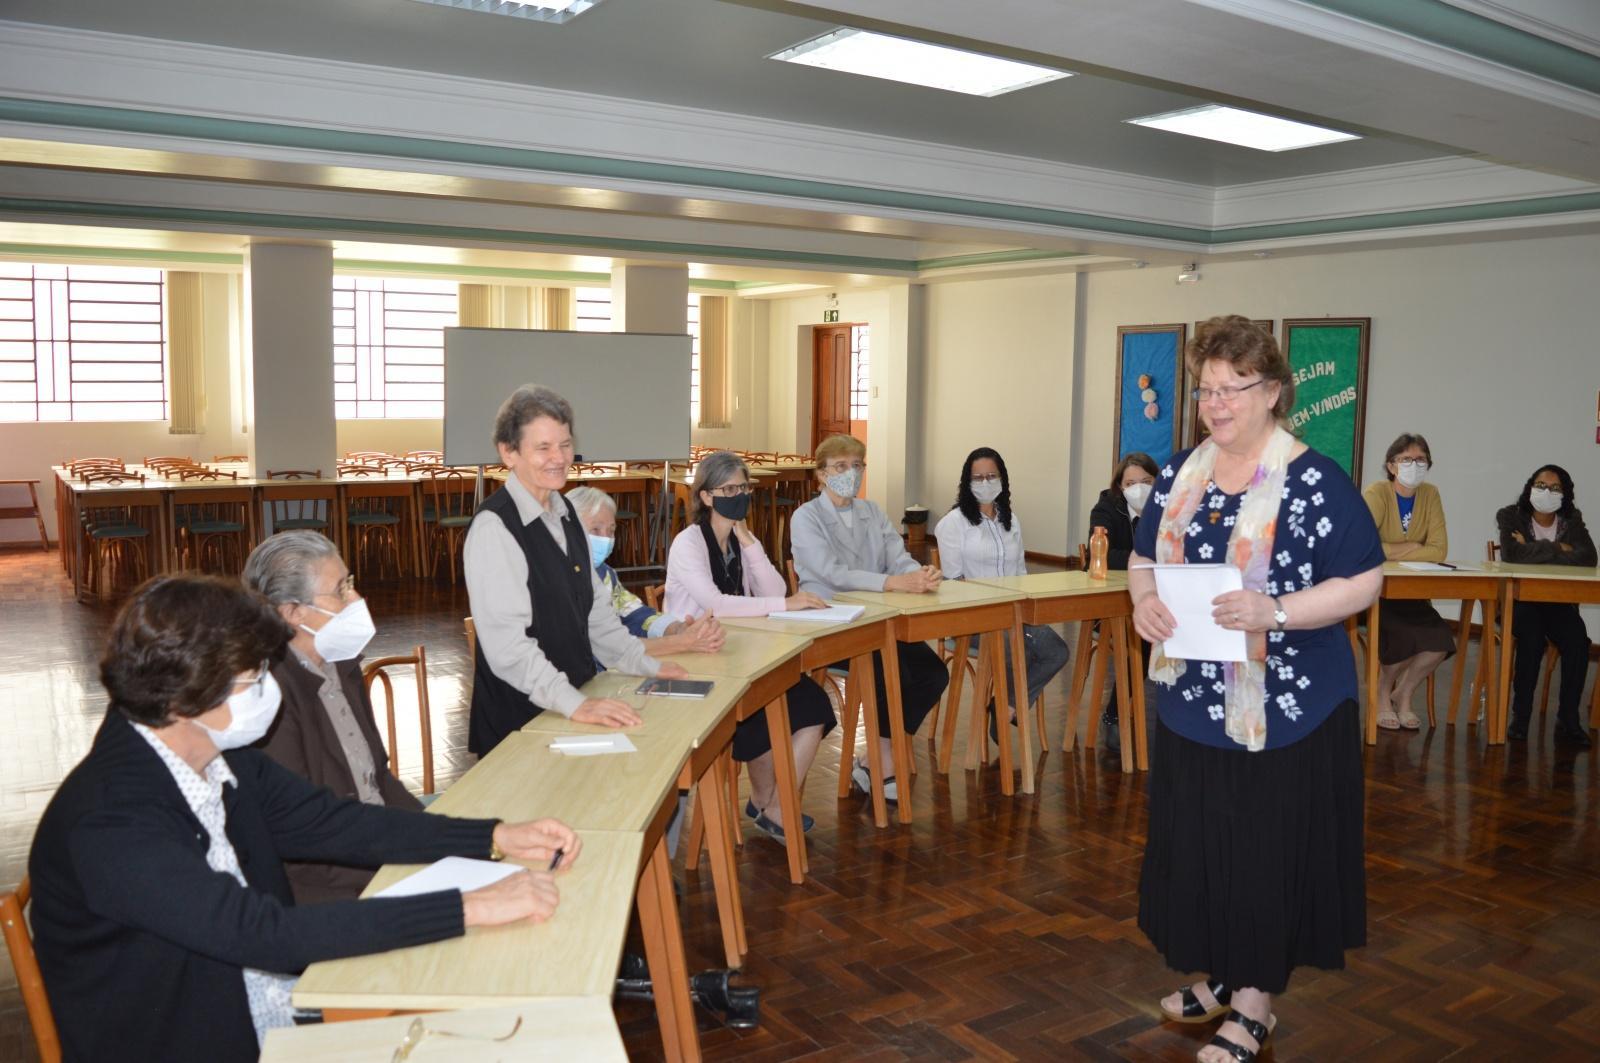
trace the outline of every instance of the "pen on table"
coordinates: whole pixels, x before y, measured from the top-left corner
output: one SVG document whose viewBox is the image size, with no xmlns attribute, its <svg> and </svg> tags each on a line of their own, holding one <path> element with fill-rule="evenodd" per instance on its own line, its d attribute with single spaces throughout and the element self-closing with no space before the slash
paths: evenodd
<svg viewBox="0 0 1600 1063">
<path fill-rule="evenodd" d="M 1447 562 L 1437 562 L 1442 567 L 1452 570 L 1458 570 L 1458 566 Z"/>
<path fill-rule="evenodd" d="M 548 870 L 552 872 L 556 871 L 560 865 L 564 855 L 564 849 L 557 848 L 549 865 Z"/>
</svg>

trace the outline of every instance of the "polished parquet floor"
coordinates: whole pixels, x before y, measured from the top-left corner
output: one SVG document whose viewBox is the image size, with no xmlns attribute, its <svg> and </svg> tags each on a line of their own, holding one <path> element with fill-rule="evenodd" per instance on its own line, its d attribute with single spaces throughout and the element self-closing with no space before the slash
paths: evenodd
<svg viewBox="0 0 1600 1063">
<path fill-rule="evenodd" d="M 739 867 L 752 952 L 743 978 L 763 988 L 761 1026 L 738 1034 L 701 1014 L 702 1045 L 711 1059 L 1190 1059 L 1210 1030 L 1162 1023 L 1154 1002 L 1182 980 L 1152 952 L 1135 927 L 1138 873 L 1145 826 L 1144 784 L 1103 753 L 1059 752 L 1065 693 L 1059 681 L 1046 696 L 1053 751 L 1040 756 L 1039 793 L 1003 799 L 994 770 L 937 776 L 919 739 L 914 825 L 876 831 L 863 798 L 835 801 L 840 738 L 831 735 L 810 777 L 804 805 L 819 820 L 810 838 L 812 875 L 803 887 L 788 884 L 782 848 L 749 830 Z M 1275 1009 L 1280 1020 L 1267 1060 L 1600 1059 L 1600 793 L 1596 755 L 1554 750 L 1545 718 L 1540 739 L 1501 750 L 1485 750 L 1474 726 L 1382 737 L 1368 755 L 1369 942 L 1342 972 L 1301 971 Z M 33 828 L 59 779 L 83 753 L 105 708 L 95 664 L 111 610 L 75 604 L 53 556 L 0 551 L 0 889 L 21 877 Z M 443 786 L 465 769 L 463 589 L 366 585 L 379 629 L 372 655 L 428 644 L 437 769 Z M 692 965 L 712 966 L 721 954 L 708 873 L 680 870 L 683 920 Z M 34 1059 L 31 1036 L 9 966 L 0 958 L 0 1061 Z M 618 1005 L 630 1055 L 658 1059 L 660 1047 L 649 1005 Z M 420 773 L 416 734 L 401 728 L 402 776 L 415 787 Z"/>
</svg>

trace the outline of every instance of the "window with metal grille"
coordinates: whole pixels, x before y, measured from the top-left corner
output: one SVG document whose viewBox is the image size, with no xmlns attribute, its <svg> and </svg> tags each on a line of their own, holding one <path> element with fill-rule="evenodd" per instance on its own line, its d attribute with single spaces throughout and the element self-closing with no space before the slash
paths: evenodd
<svg viewBox="0 0 1600 1063">
<path fill-rule="evenodd" d="M 700 329 L 700 300 L 698 294 L 692 293 L 688 296 L 687 315 L 687 330 L 691 338 L 690 426 L 698 426 L 700 422 L 701 364 Z"/>
<path fill-rule="evenodd" d="M 578 288 L 574 290 L 575 306 L 575 330 L 589 332 L 613 332 L 612 319 L 612 301 L 610 288 Z"/>
<path fill-rule="evenodd" d="M 160 269 L 50 265 L 0 262 L 0 422 L 164 420 L 169 415 L 165 352 L 164 277 Z"/>
<path fill-rule="evenodd" d="M 334 367 L 335 411 L 338 419 L 399 418 L 443 418 L 443 329 L 458 324 L 458 287 L 455 282 L 422 279 L 336 276 L 333 283 Z"/>
<path fill-rule="evenodd" d="M 870 369 L 869 326 L 864 324 L 851 325 L 850 408 L 850 419 L 864 421 L 868 419 L 868 402 L 870 395 Z"/>
</svg>

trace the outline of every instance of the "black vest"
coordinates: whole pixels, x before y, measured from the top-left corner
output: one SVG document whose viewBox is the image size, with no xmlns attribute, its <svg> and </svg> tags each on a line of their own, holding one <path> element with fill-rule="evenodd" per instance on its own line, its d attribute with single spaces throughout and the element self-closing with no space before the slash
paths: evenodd
<svg viewBox="0 0 1600 1063">
<path fill-rule="evenodd" d="M 509 490 L 502 489 L 487 498 L 479 509 L 499 518 L 522 548 L 528 571 L 527 585 L 533 619 L 524 632 L 575 687 L 581 687 L 597 673 L 588 635 L 588 617 L 594 601 L 589 546 L 576 513 L 564 498 L 568 518 L 563 521 L 567 553 L 560 551 L 539 518 L 524 527 Z M 487 662 L 480 642 L 476 647 L 467 749 L 481 757 L 543 710 L 532 703 L 528 696 L 494 673 Z"/>
</svg>

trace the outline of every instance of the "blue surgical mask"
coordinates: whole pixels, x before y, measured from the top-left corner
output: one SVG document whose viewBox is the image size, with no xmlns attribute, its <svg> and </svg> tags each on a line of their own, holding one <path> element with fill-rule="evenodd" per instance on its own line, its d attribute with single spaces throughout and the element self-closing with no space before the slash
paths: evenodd
<svg viewBox="0 0 1600 1063">
<path fill-rule="evenodd" d="M 853 468 L 837 473 L 827 477 L 824 482 L 829 489 L 841 498 L 848 500 L 855 497 L 860 485 L 860 470 Z"/>
<path fill-rule="evenodd" d="M 598 536 L 590 534 L 587 538 L 589 544 L 593 566 L 597 569 L 601 567 L 609 556 L 613 548 L 614 538 Z"/>
</svg>

